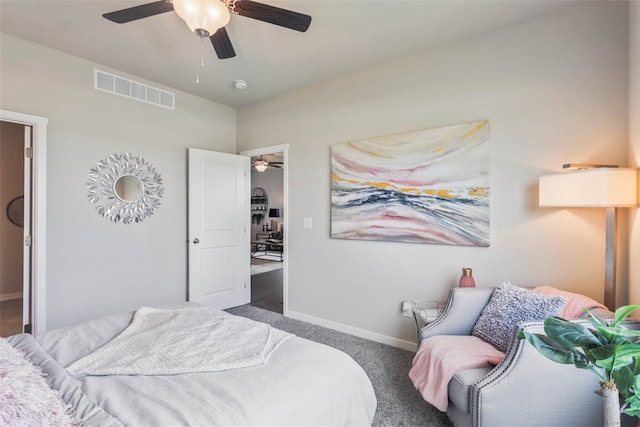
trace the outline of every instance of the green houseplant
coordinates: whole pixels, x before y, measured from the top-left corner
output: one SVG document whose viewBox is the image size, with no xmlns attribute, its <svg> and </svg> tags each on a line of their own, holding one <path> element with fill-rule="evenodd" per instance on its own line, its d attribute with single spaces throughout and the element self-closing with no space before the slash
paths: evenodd
<svg viewBox="0 0 640 427">
<path fill-rule="evenodd" d="M 589 324 L 571 321 L 557 317 L 546 318 L 544 322 L 545 335 L 521 331 L 518 338 L 525 339 L 544 356 L 555 362 L 574 365 L 578 368 L 591 371 L 599 377 L 602 393 L 606 427 L 620 425 L 620 412 L 640 418 L 640 330 L 632 330 L 623 325 L 623 321 L 633 312 L 638 309 L 640 305 L 629 305 L 618 308 L 615 312 L 613 320 L 609 322 L 593 314 L 587 309 Z"/>
</svg>

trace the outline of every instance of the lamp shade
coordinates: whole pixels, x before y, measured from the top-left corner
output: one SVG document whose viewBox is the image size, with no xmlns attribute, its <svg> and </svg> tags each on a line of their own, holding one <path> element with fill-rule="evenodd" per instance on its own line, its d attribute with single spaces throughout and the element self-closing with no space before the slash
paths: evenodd
<svg viewBox="0 0 640 427">
<path fill-rule="evenodd" d="M 230 14 L 226 5 L 219 0 L 173 0 L 173 6 L 175 11 L 187 24 L 192 31 L 201 30 L 206 30 L 209 35 L 213 35 L 218 29 L 227 25 L 230 19 Z"/>
<path fill-rule="evenodd" d="M 638 174 L 636 169 L 620 168 L 594 168 L 542 176 L 539 180 L 539 206 L 544 207 L 632 207 L 637 205 L 638 181 Z"/>
<path fill-rule="evenodd" d="M 276 208 L 272 208 L 270 209 L 269 210 L 269 214 L 268 216 L 272 218 L 279 218 L 280 216 L 280 210 Z"/>
</svg>

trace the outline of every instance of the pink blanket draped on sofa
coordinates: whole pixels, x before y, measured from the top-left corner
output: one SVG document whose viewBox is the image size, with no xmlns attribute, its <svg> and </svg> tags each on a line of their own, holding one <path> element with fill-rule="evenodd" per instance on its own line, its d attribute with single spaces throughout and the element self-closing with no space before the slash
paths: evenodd
<svg viewBox="0 0 640 427">
<path fill-rule="evenodd" d="M 584 314 L 584 308 L 591 309 L 599 308 L 607 310 L 609 309 L 607 307 L 588 297 L 583 295 L 557 289 L 550 286 L 542 286 L 532 289 L 532 291 L 539 294 L 552 295 L 558 295 L 566 297 L 568 301 L 565 307 L 559 316 L 566 319 L 579 318 Z"/>
<path fill-rule="evenodd" d="M 413 361 L 409 376 L 415 386 L 420 392 L 424 399 L 442 412 L 446 411 L 448 404 L 448 384 L 451 378 L 460 370 L 487 366 L 491 364 L 496 365 L 502 361 L 505 355 L 490 344 L 475 336 L 463 336 L 443 335 L 432 337 L 423 341 Z"/>
</svg>

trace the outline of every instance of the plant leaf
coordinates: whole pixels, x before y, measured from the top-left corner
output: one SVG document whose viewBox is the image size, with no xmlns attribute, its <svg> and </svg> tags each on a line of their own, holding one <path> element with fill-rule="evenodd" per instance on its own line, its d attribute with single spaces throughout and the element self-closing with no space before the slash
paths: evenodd
<svg viewBox="0 0 640 427">
<path fill-rule="evenodd" d="M 609 344 L 597 347 L 587 350 L 587 353 L 590 359 L 594 361 L 596 365 L 602 367 L 606 369 L 611 369 L 612 364 L 613 365 L 618 345 L 614 344 Z"/>
<path fill-rule="evenodd" d="M 530 344 L 544 356 L 553 361 L 563 364 L 574 364 L 574 353 L 565 347 L 560 345 L 549 337 L 543 334 L 536 334 L 524 331 L 521 331 L 519 335 L 520 338 L 524 337 Z"/>
<path fill-rule="evenodd" d="M 576 349 L 572 349 L 574 360 L 574 364 L 577 368 L 589 370 L 598 376 L 603 381 L 607 379 L 602 373 L 602 369 L 600 369 L 595 365 L 595 361 L 587 357 L 587 356 Z"/>
<path fill-rule="evenodd" d="M 615 310 L 614 319 L 611 326 L 616 327 L 623 321 L 632 313 L 638 309 L 640 305 L 625 305 L 627 306 L 622 306 Z"/>
<path fill-rule="evenodd" d="M 600 333 L 605 334 L 611 338 L 615 337 L 640 338 L 640 330 L 634 330 L 626 328 L 622 326 L 598 326 L 597 329 Z"/>
<path fill-rule="evenodd" d="M 600 317 L 592 313 L 589 309 L 585 308 L 583 309 L 588 315 L 587 319 L 594 327 L 601 326 L 609 326 L 608 322 L 603 319 Z"/>
<path fill-rule="evenodd" d="M 610 371 L 621 369 L 623 367 L 630 369 L 631 365 L 640 358 L 640 348 L 637 344 L 626 341 L 625 342 L 610 344 L 597 348 L 592 349 L 587 352 L 590 358 L 595 361 L 596 365 Z"/>
<path fill-rule="evenodd" d="M 612 372 L 612 377 L 621 396 L 626 397 L 630 395 L 631 390 L 633 387 L 635 378 L 631 370 L 626 366 L 624 366 L 620 369 Z"/>
<path fill-rule="evenodd" d="M 630 407 L 625 409 L 624 412 L 624 413 L 633 417 L 637 417 L 640 418 L 640 405 L 638 408 Z"/>
<path fill-rule="evenodd" d="M 640 417 L 640 397 L 638 393 L 640 390 L 636 387 L 634 390 L 634 394 L 632 394 L 625 399 L 625 403 L 628 407 L 623 410 L 623 412 L 629 415 L 636 417 Z"/>
<path fill-rule="evenodd" d="M 609 378 L 603 374 L 602 369 L 598 367 L 584 354 L 574 348 L 568 348 L 557 342 L 549 336 L 542 334 L 537 334 L 524 331 L 520 331 L 518 335 L 519 339 L 527 339 L 532 345 L 538 351 L 545 357 L 553 361 L 564 364 L 573 364 L 578 368 L 588 370 L 592 372 L 602 381 L 607 381 Z"/>
<path fill-rule="evenodd" d="M 631 366 L 635 361 L 636 366 L 640 357 L 640 345 L 637 343 L 625 341 L 620 344 L 616 352 L 616 362 L 613 369 L 617 369 L 619 366 L 623 366 L 627 367 L 631 370 Z"/>
<path fill-rule="evenodd" d="M 593 331 L 584 325 L 576 323 L 557 317 L 551 317 L 544 320 L 544 327 L 545 333 L 562 347 L 568 348 L 579 347 L 587 348 L 591 346 L 598 346 L 602 344 Z"/>
</svg>

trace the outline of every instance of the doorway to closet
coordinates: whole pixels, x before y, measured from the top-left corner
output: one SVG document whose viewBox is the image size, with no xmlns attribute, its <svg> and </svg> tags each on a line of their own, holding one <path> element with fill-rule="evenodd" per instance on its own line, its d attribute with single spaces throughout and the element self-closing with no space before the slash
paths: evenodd
<svg viewBox="0 0 640 427">
<path fill-rule="evenodd" d="M 282 314 L 286 314 L 286 276 L 287 254 L 286 188 L 287 168 L 286 164 L 288 145 L 283 145 L 240 153 L 251 158 L 251 206 L 250 210 L 251 220 L 251 254 L 251 305 Z"/>
</svg>

